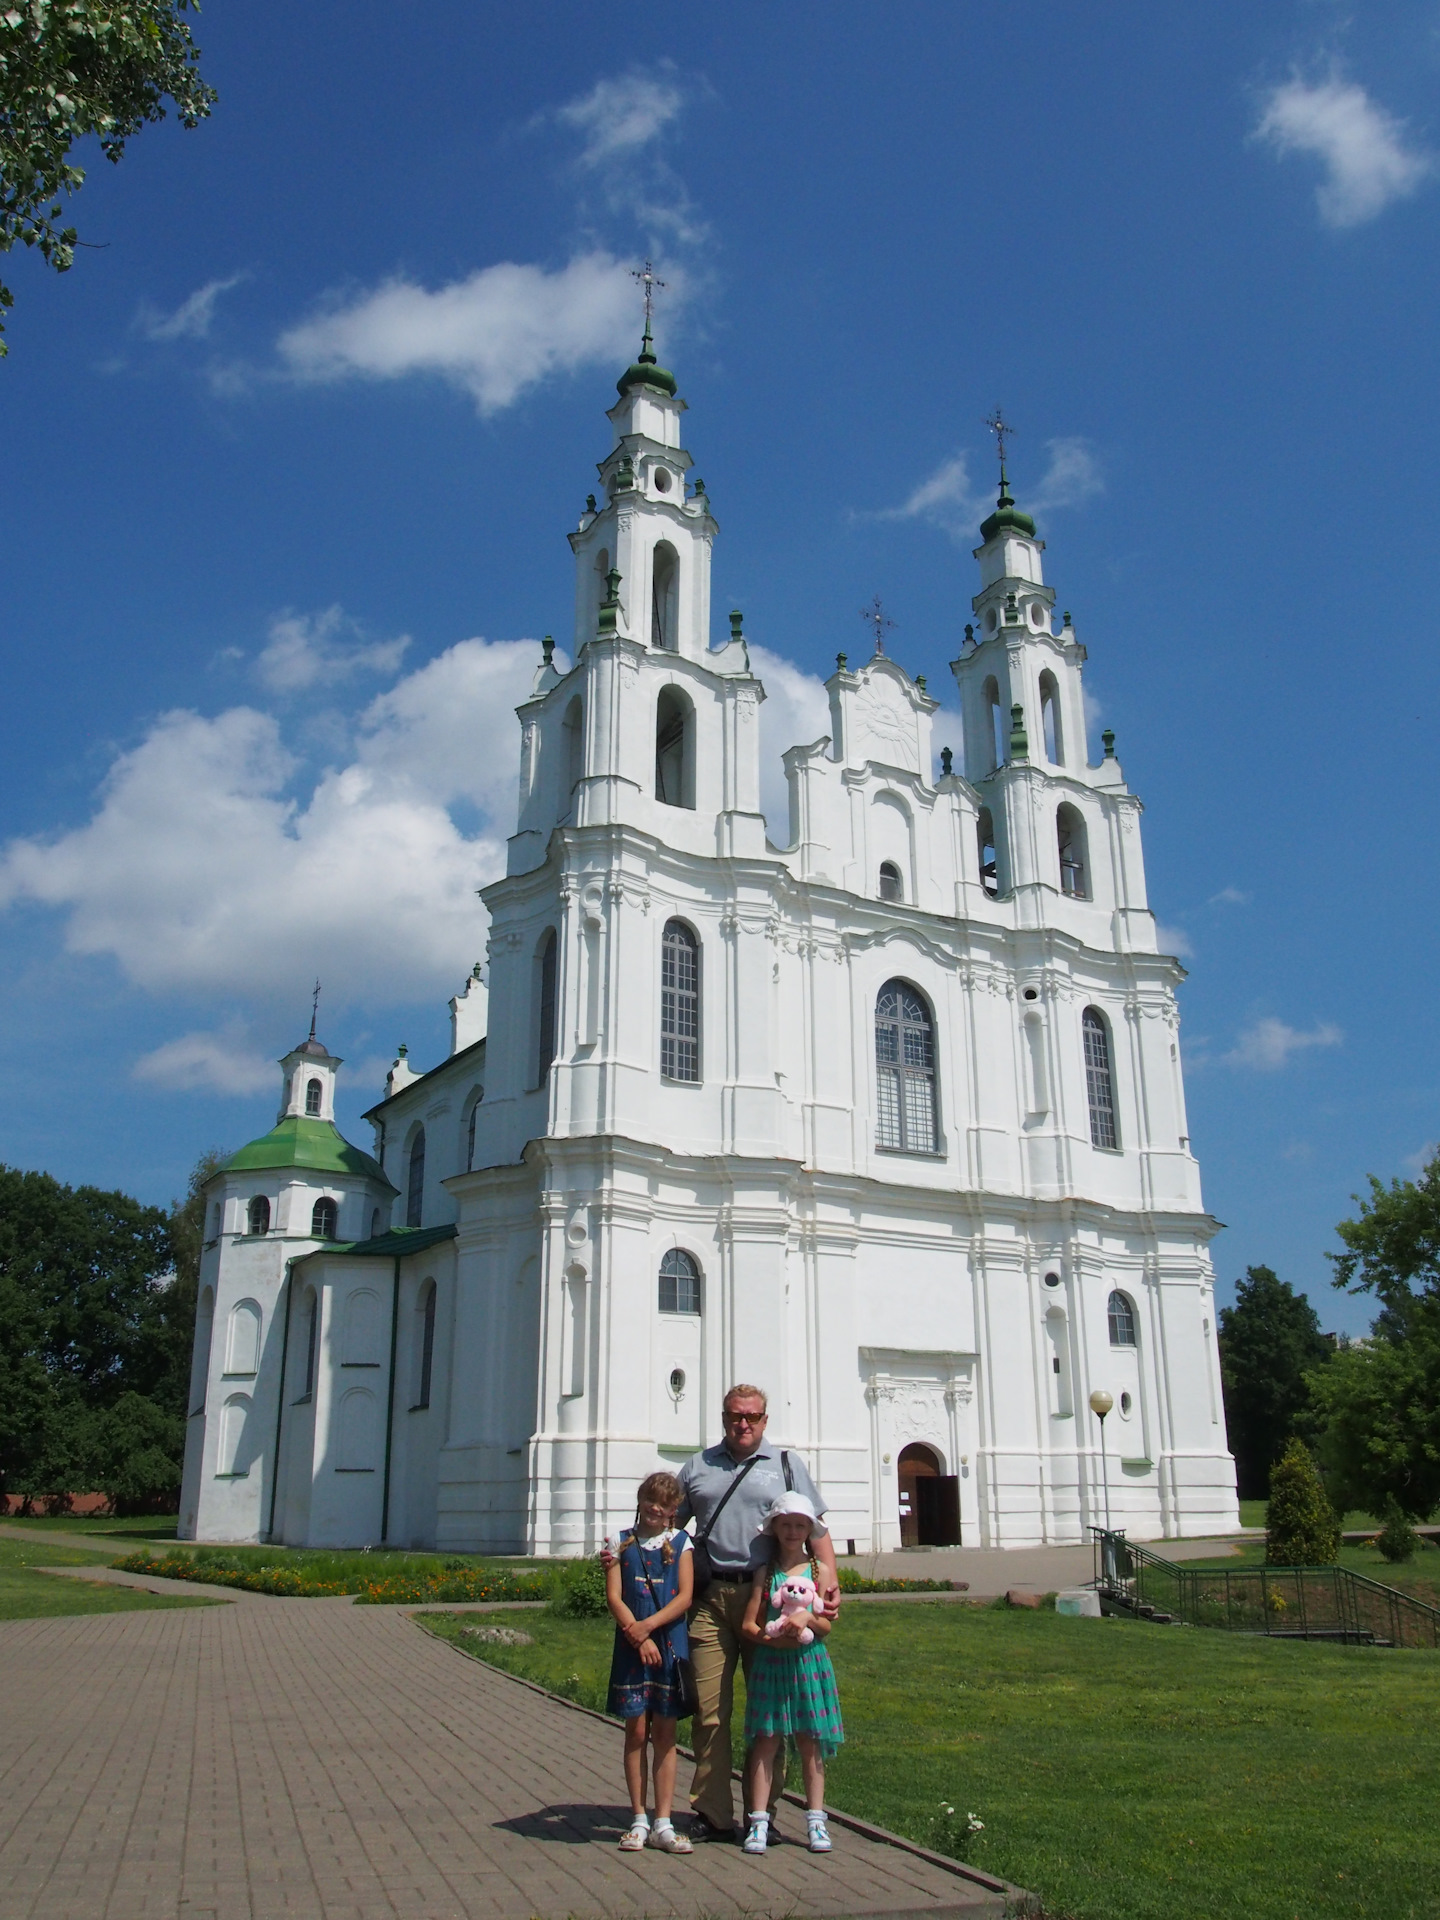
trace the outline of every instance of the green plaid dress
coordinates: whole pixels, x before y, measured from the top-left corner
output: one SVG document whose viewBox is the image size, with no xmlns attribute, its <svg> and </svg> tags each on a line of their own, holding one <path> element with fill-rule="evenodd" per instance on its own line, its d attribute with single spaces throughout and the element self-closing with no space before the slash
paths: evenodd
<svg viewBox="0 0 1440 1920">
<path fill-rule="evenodd" d="M 746 1678 L 747 1696 L 745 1735 L 747 1744 L 764 1735 L 813 1735 L 825 1756 L 833 1754 L 843 1742 L 843 1728 L 833 1667 L 822 1639 L 818 1637 L 808 1646 L 781 1648 L 765 1645 L 757 1646 Z M 767 1622 L 780 1617 L 776 1594 L 786 1576 L 776 1569 L 771 1578 Z"/>
</svg>

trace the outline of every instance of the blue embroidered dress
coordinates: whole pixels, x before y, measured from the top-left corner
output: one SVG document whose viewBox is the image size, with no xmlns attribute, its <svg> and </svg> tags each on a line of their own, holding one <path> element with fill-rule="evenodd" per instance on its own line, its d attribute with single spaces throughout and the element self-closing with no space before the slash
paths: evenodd
<svg viewBox="0 0 1440 1920">
<path fill-rule="evenodd" d="M 746 1679 L 747 1701 L 744 1737 L 747 1745 L 762 1735 L 811 1735 L 818 1741 L 822 1755 L 831 1756 L 843 1742 L 843 1727 L 833 1667 L 822 1638 L 818 1636 L 808 1647 L 757 1645 Z M 770 1578 L 766 1623 L 781 1617 L 778 1596 L 786 1575 L 776 1568 Z M 816 1570 L 812 1562 L 807 1572 L 813 1580 Z"/>
<path fill-rule="evenodd" d="M 689 1655 L 687 1624 L 683 1615 L 651 1637 L 662 1658 L 660 1666 L 646 1666 L 617 1625 L 609 1686 L 608 1711 L 619 1718 L 632 1719 L 648 1713 L 670 1718 L 680 1718 L 681 1708 L 675 1672 L 675 1660 Z M 621 1536 L 619 1559 L 622 1598 L 636 1620 L 645 1620 L 677 1598 L 681 1555 L 690 1550 L 690 1536 L 683 1530 L 653 1537 L 643 1546 L 632 1531 Z M 672 1556 L 667 1566 L 663 1549 L 668 1538 Z"/>
</svg>

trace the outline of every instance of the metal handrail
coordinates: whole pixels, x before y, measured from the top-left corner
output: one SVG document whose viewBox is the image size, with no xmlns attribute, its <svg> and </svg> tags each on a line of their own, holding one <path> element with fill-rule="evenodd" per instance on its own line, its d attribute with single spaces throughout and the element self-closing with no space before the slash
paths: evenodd
<svg viewBox="0 0 1440 1920">
<path fill-rule="evenodd" d="M 1440 1609 L 1349 1569 L 1333 1566 L 1202 1569 L 1178 1565 L 1128 1540 L 1123 1531 L 1093 1527 L 1095 1586 L 1102 1596 L 1130 1608 L 1164 1612 L 1189 1624 L 1273 1637 L 1339 1640 L 1344 1643 L 1440 1649 Z"/>
</svg>

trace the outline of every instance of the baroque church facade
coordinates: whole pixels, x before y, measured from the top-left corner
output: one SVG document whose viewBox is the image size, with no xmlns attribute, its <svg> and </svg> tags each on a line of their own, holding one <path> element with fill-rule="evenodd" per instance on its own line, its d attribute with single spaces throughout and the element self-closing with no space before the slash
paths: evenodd
<svg viewBox="0 0 1440 1920">
<path fill-rule="evenodd" d="M 830 676 L 830 733 L 787 752 L 788 843 L 773 845 L 760 809 L 759 682 L 736 612 L 723 645 L 711 646 L 710 566 L 717 525 L 681 440 L 682 402 L 647 337 L 610 413 L 614 440 L 576 531 L 575 665 L 562 673 L 546 647 L 520 721 L 519 812 L 505 876 L 488 887 L 489 959 L 452 1003 L 452 1053 L 423 1074 L 400 1057 L 370 1120 L 374 1155 L 347 1144 L 333 1124 L 336 1060 L 313 1035 L 284 1059 L 279 1122 L 211 1180 L 181 1519 L 182 1538 L 578 1555 L 629 1520 L 642 1475 L 715 1439 L 726 1384 L 757 1381 L 770 1395 L 772 1438 L 803 1451 L 824 1491 L 840 1547 L 1077 1542 L 1108 1515 L 1137 1538 L 1204 1534 L 1239 1524 L 1220 1390 L 1210 1239 L 1185 1113 L 1175 994 L 1183 969 L 1158 950 L 1142 864 L 1140 814 L 1108 735 L 1090 762 L 1081 685 L 1085 649 L 1042 578 L 1043 541 L 1006 489 L 979 531 L 979 589 L 956 661 L 961 758 L 931 743 L 937 701 L 884 652 Z M 1088 1405 L 1096 1388 L 1115 1401 L 1104 1430 Z"/>
</svg>

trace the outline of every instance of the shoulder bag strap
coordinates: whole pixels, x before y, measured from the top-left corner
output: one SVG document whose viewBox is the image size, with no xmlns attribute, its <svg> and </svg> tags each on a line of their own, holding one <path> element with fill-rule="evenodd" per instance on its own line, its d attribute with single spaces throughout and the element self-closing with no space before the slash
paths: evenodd
<svg viewBox="0 0 1440 1920">
<path fill-rule="evenodd" d="M 782 1450 L 781 1458 L 784 1481 L 787 1492 L 794 1490 L 794 1483 L 788 1451 Z"/>
<path fill-rule="evenodd" d="M 713 1529 L 730 1499 L 737 1490 L 739 1485 L 758 1462 L 759 1455 L 755 1454 L 734 1476 L 730 1484 L 702 1529 L 695 1536 L 696 1544 L 703 1544 L 707 1542 Z"/>
</svg>

